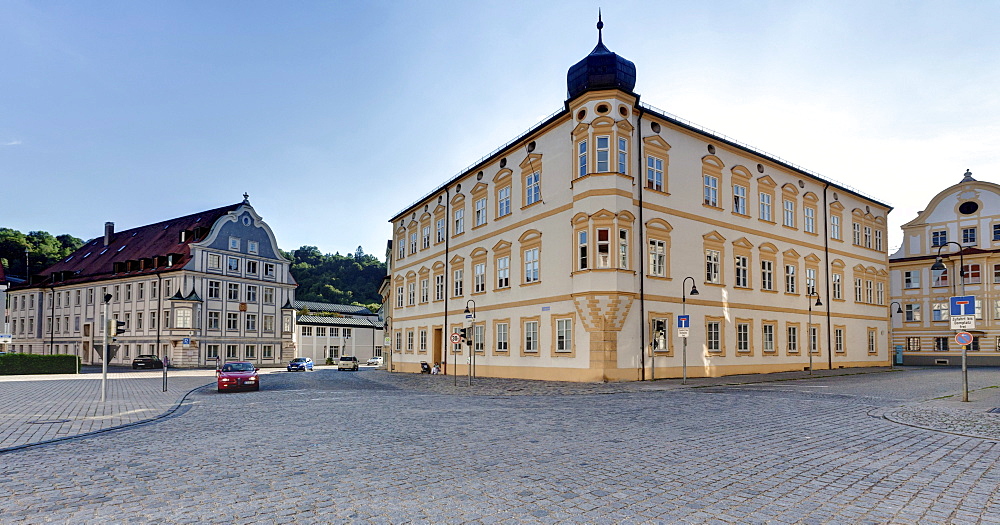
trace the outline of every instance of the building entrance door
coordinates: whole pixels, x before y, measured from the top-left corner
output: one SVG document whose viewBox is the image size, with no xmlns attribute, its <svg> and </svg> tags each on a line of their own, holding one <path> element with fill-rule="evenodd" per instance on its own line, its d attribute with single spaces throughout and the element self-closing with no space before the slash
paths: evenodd
<svg viewBox="0 0 1000 525">
<path fill-rule="evenodd" d="M 446 367 L 446 363 L 442 363 L 442 348 L 444 344 L 443 337 L 443 328 L 435 328 L 433 333 L 432 356 L 432 365 L 440 363 L 442 367 L 442 372 L 447 373 Z"/>
</svg>

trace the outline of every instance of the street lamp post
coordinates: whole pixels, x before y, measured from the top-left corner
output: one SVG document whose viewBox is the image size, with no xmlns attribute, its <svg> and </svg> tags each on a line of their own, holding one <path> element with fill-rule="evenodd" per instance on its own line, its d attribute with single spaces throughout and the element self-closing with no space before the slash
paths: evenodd
<svg viewBox="0 0 1000 525">
<path fill-rule="evenodd" d="M 104 303 L 103 307 L 104 319 L 104 342 L 102 352 L 102 369 L 101 392 L 101 396 L 100 400 L 102 403 L 106 401 L 107 367 L 110 353 L 109 347 L 112 339 L 112 334 L 109 328 L 113 324 L 110 320 L 109 304 L 112 297 L 110 293 L 103 296 Z M 117 323 L 114 322 L 115 330 L 117 330 Z"/>
<path fill-rule="evenodd" d="M 901 304 L 897 301 L 892 301 L 889 306 L 889 353 L 890 369 L 894 369 L 895 351 L 893 341 L 893 323 L 892 314 L 895 313 L 902 314 Z M 891 307 L 894 304 L 898 307 L 894 313 Z"/>
<path fill-rule="evenodd" d="M 930 269 L 933 271 L 947 271 L 947 268 L 944 264 L 941 255 L 941 250 L 948 245 L 953 244 L 959 247 L 958 253 L 960 260 L 960 266 L 959 273 L 962 289 L 962 295 L 965 296 L 966 292 L 964 274 L 964 258 L 962 252 L 964 248 L 961 244 L 953 241 L 948 241 L 939 245 L 935 262 Z M 963 391 L 962 402 L 968 402 L 967 351 L 968 345 L 962 345 L 962 373 Z"/>
<path fill-rule="evenodd" d="M 818 307 L 823 306 L 819 295 L 815 290 L 811 290 L 807 295 L 808 309 L 808 317 L 806 334 L 807 336 L 807 351 L 809 358 L 809 374 L 813 375 L 813 342 L 811 320 L 813 306 L 817 306 Z M 813 296 L 817 297 L 814 305 L 812 299 Z"/>
<path fill-rule="evenodd" d="M 475 353 L 475 349 L 474 345 L 475 341 L 474 330 L 475 315 L 476 305 L 474 300 L 470 299 L 467 303 L 466 307 L 464 311 L 466 319 L 468 323 L 467 331 L 469 339 L 467 344 L 470 353 L 468 361 L 469 372 L 468 373 L 468 385 L 472 386 L 472 381 Z M 469 306 L 471 303 L 471 313 Z"/>
<path fill-rule="evenodd" d="M 700 295 L 695 285 L 695 281 L 693 277 L 687 276 L 682 282 L 682 315 L 686 315 L 686 300 L 685 287 L 688 279 L 692 280 L 692 286 L 689 294 L 692 296 Z M 687 336 L 683 338 L 682 361 L 682 384 L 686 384 L 687 376 L 687 361 L 686 357 L 687 341 Z M 671 328 L 667 327 L 667 331 Z"/>
</svg>

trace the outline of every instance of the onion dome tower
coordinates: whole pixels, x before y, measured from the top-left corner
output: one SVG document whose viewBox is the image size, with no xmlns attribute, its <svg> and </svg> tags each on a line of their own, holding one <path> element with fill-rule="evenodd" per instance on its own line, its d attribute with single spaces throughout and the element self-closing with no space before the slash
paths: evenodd
<svg viewBox="0 0 1000 525">
<path fill-rule="evenodd" d="M 598 44 L 590 54 L 574 65 L 568 71 L 567 77 L 568 97 L 569 101 L 588 91 L 606 89 L 618 89 L 632 94 L 636 80 L 636 68 L 634 63 L 610 51 L 603 43 L 602 36 L 603 24 L 600 13 L 597 25 L 599 36 Z"/>
</svg>

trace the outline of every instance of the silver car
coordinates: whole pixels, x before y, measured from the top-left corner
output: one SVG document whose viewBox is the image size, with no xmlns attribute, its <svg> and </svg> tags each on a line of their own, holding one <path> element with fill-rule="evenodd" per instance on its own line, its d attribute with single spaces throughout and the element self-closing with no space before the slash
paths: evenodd
<svg viewBox="0 0 1000 525">
<path fill-rule="evenodd" d="M 340 356 L 338 363 L 338 370 L 352 370 L 356 371 L 359 370 L 359 362 L 356 356 Z"/>
</svg>

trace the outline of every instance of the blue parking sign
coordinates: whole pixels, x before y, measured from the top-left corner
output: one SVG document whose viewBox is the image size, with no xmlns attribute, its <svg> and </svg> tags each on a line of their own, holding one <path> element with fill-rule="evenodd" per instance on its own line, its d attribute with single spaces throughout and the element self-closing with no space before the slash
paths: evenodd
<svg viewBox="0 0 1000 525">
<path fill-rule="evenodd" d="M 952 316 L 975 315 L 975 296 L 954 296 L 950 298 L 950 315 Z"/>
<path fill-rule="evenodd" d="M 689 328 L 689 315 L 679 315 L 677 319 L 677 328 Z"/>
</svg>

